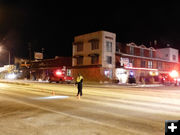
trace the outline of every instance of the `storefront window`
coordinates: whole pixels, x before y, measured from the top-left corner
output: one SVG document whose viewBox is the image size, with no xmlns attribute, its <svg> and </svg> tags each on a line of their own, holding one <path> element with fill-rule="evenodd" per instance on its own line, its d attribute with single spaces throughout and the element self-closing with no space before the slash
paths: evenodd
<svg viewBox="0 0 180 135">
<path fill-rule="evenodd" d="M 108 70 L 104 70 L 104 73 L 107 78 L 112 79 L 112 70 L 110 69 Z"/>
</svg>

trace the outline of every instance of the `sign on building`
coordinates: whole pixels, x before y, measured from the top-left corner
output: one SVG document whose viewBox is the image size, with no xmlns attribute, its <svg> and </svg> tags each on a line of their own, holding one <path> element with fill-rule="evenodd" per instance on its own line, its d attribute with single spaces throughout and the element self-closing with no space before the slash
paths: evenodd
<svg viewBox="0 0 180 135">
<path fill-rule="evenodd" d="M 34 59 L 43 59 L 43 53 L 38 52 L 34 52 Z"/>
<path fill-rule="evenodd" d="M 132 63 L 129 62 L 129 58 L 122 58 L 122 56 L 120 60 L 121 66 L 128 67 L 132 67 Z"/>
</svg>

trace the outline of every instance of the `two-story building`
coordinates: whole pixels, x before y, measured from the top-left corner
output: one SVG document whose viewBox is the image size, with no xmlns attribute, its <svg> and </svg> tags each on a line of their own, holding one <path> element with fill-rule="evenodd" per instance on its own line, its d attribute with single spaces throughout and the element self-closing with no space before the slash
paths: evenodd
<svg viewBox="0 0 180 135">
<path fill-rule="evenodd" d="M 119 79 L 123 82 L 127 82 L 129 75 L 133 75 L 135 78 L 137 83 L 138 82 L 144 82 L 151 83 L 155 81 L 159 81 L 159 76 L 163 74 L 167 74 L 173 70 L 178 70 L 178 51 L 177 49 L 169 48 L 155 49 L 152 47 L 147 48 L 145 45 L 139 45 L 139 46 L 134 43 L 130 43 L 126 44 L 117 43 L 116 46 L 116 68 Z"/>
</svg>

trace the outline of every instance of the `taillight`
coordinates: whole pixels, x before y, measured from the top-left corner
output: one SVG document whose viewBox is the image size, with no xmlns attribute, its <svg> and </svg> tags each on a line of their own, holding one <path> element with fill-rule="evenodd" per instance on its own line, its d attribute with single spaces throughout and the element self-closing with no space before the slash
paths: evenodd
<svg viewBox="0 0 180 135">
<path fill-rule="evenodd" d="M 59 76 L 63 75 L 62 74 L 62 72 L 58 70 L 57 72 L 56 70 L 56 75 Z"/>
</svg>

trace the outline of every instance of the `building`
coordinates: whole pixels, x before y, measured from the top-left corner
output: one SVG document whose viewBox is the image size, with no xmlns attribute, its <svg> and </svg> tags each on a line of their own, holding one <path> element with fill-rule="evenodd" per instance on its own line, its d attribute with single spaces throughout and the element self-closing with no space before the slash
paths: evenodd
<svg viewBox="0 0 180 135">
<path fill-rule="evenodd" d="M 120 43 L 116 43 L 116 34 L 110 32 L 102 31 L 95 32 L 77 36 L 74 39 L 73 45 L 72 60 L 73 76 L 76 77 L 78 73 L 81 73 L 87 81 L 97 81 L 101 82 L 106 81 L 112 81 L 117 80 L 121 83 L 129 82 L 133 78 L 135 83 L 152 83 L 160 81 L 160 75 L 164 74 L 168 74 L 171 70 L 178 70 L 179 64 L 178 56 L 179 56 L 178 50 L 173 48 L 166 48 L 156 49 L 152 47 L 147 47 L 144 45 L 137 45 L 134 43 L 128 43 L 124 44 Z"/>
<path fill-rule="evenodd" d="M 35 60 L 31 60 L 31 63 L 29 60 L 20 58 L 15 58 L 15 60 L 14 62 L 16 66 L 19 71 L 19 78 L 22 79 L 42 80 L 48 80 L 49 78 L 50 72 L 54 70 L 61 69 L 68 71 L 68 75 L 71 76 L 72 61 L 72 57 L 59 57 L 55 56 L 57 57 L 50 59 Z"/>
<path fill-rule="evenodd" d="M 71 76 L 72 61 L 72 57 L 56 57 L 52 59 L 47 59 L 37 60 L 31 61 L 31 65 L 29 70 L 30 72 L 30 79 L 37 80 L 48 80 L 50 75 L 53 70 L 61 69 L 66 70 L 69 76 Z"/>
<path fill-rule="evenodd" d="M 115 64 L 115 56 L 116 38 L 116 34 L 110 32 L 104 31 L 97 31 L 99 32 L 95 32 L 74 37 L 73 48 L 73 55 L 72 53 L 73 59 L 72 57 L 73 76 L 75 76 L 76 77 L 78 73 L 81 73 L 84 77 L 85 80 L 91 81 L 112 80 L 114 76 Z"/>
<path fill-rule="evenodd" d="M 165 74 L 167 74 L 173 70 L 178 70 L 179 65 L 178 54 L 179 56 L 178 51 L 177 49 L 169 48 L 155 49 L 152 47 L 147 48 L 145 45 L 139 45 L 139 46 L 134 43 L 130 43 L 126 44 L 117 43 L 116 46 L 116 69 L 119 74 L 119 79 L 123 82 L 127 82 L 130 75 L 133 75 L 136 81 L 136 82 L 147 83 L 152 83 L 155 81 L 160 81 L 160 75 Z"/>
</svg>

